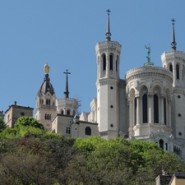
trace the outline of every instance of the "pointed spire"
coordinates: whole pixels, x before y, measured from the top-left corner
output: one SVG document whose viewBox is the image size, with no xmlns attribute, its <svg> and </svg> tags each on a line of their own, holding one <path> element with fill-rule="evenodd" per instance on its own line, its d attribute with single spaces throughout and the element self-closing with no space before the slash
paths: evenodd
<svg viewBox="0 0 185 185">
<path fill-rule="evenodd" d="M 67 70 L 63 73 L 66 75 L 66 86 L 64 94 L 65 94 L 65 98 L 69 98 L 69 94 L 68 85 L 68 75 L 72 73 L 68 72 L 68 69 L 65 69 Z"/>
<path fill-rule="evenodd" d="M 170 20 L 172 21 L 173 30 L 172 35 L 172 43 L 171 44 L 172 48 L 171 46 L 172 50 L 174 50 L 175 52 L 176 48 L 176 44 L 177 46 L 175 39 L 175 28 L 174 27 L 175 23 L 175 19 Z"/>
<path fill-rule="evenodd" d="M 110 12 L 111 12 L 108 8 L 107 13 L 108 17 L 107 22 L 107 30 L 105 35 L 106 35 L 107 42 L 108 41 L 112 40 L 111 39 L 110 24 Z"/>
</svg>

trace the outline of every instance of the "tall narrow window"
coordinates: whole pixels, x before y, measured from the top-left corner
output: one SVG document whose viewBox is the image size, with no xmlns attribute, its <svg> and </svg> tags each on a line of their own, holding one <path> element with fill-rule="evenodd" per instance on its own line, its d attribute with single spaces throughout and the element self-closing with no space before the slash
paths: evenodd
<svg viewBox="0 0 185 185">
<path fill-rule="evenodd" d="M 179 79 L 179 64 L 177 64 L 176 67 L 176 78 Z"/>
<path fill-rule="evenodd" d="M 103 71 L 107 70 L 106 69 L 106 55 L 104 54 L 102 55 L 103 65 Z"/>
<path fill-rule="evenodd" d="M 155 93 L 154 98 L 154 123 L 159 123 L 159 108 L 158 105 L 159 107 L 158 103 L 159 105 L 158 101 L 158 97 Z"/>
<path fill-rule="evenodd" d="M 144 94 L 142 98 L 142 106 L 143 110 L 142 108 L 143 114 L 143 123 L 147 123 L 148 121 L 148 113 L 147 109 L 148 111 L 147 102 L 147 94 Z"/>
<path fill-rule="evenodd" d="M 137 114 L 137 99 L 135 97 L 134 102 L 134 122 L 136 126 Z"/>
<path fill-rule="evenodd" d="M 116 65 L 116 72 L 118 70 L 118 66 L 119 56 L 117 56 Z"/>
<path fill-rule="evenodd" d="M 164 98 L 164 124 L 166 125 L 167 124 L 166 121 L 166 98 Z"/>
<path fill-rule="evenodd" d="M 164 149 L 164 142 L 161 138 L 159 141 L 159 147 L 162 149 Z"/>
<path fill-rule="evenodd" d="M 169 69 L 172 73 L 173 71 L 173 67 L 171 63 L 169 66 Z"/>
<path fill-rule="evenodd" d="M 70 115 L 70 110 L 68 108 L 67 113 L 67 115 Z"/>
<path fill-rule="evenodd" d="M 109 57 L 110 63 L 110 70 L 113 70 L 113 54 L 110 54 L 110 59 Z"/>
</svg>

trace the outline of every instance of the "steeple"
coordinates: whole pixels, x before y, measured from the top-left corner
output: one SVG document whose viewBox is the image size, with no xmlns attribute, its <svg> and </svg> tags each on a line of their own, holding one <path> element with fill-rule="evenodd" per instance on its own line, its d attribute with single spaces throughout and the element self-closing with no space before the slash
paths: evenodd
<svg viewBox="0 0 185 185">
<path fill-rule="evenodd" d="M 107 17 L 108 15 L 107 20 L 107 30 L 105 35 L 107 40 L 107 41 L 111 41 L 111 37 L 110 26 L 110 12 L 111 12 L 108 8 L 107 13 Z"/>
<path fill-rule="evenodd" d="M 175 34 L 175 28 L 174 27 L 175 23 L 175 19 L 170 20 L 172 21 L 173 30 L 172 35 L 172 43 L 171 44 L 172 48 L 171 46 L 172 50 L 176 51 L 176 47 Z"/>
<path fill-rule="evenodd" d="M 65 69 L 67 70 L 63 73 L 66 75 L 66 86 L 64 94 L 65 94 L 65 98 L 69 98 L 69 94 L 68 85 L 68 75 L 72 73 L 68 72 L 68 69 Z"/>
</svg>

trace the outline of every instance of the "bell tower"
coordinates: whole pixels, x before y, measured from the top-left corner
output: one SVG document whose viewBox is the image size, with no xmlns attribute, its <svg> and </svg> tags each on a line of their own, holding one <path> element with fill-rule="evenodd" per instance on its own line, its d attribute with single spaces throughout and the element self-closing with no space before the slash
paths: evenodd
<svg viewBox="0 0 185 185">
<path fill-rule="evenodd" d="M 110 10 L 107 10 L 107 28 L 105 36 L 106 36 L 106 40 L 101 42 L 97 43 L 96 48 L 97 71 L 97 121 L 99 125 L 99 129 L 100 135 L 107 138 L 116 137 L 118 136 L 120 121 L 119 116 L 119 108 L 120 110 L 119 101 L 119 96 L 120 98 L 119 91 L 119 82 L 120 84 L 119 71 L 120 61 L 121 45 L 116 41 L 112 41 L 111 39 L 110 24 Z"/>
<path fill-rule="evenodd" d="M 172 128 L 174 137 L 180 139 L 185 139 L 185 115 L 183 110 L 185 109 L 185 103 L 184 105 L 185 99 L 185 52 L 177 50 L 176 46 L 175 33 L 175 21 L 176 20 L 172 19 L 172 26 L 173 26 L 171 47 L 171 51 L 167 52 L 164 52 L 161 57 L 162 61 L 163 67 L 170 71 L 173 77 L 173 84 L 172 82 L 173 90 L 173 95 L 172 99 L 173 99 L 172 113 L 175 113 L 173 114 L 172 115 Z"/>
<path fill-rule="evenodd" d="M 48 64 L 45 64 L 44 67 L 44 71 L 45 75 L 44 80 L 37 94 L 36 100 L 36 104 L 35 117 L 40 123 L 42 123 L 47 130 L 51 130 L 51 124 L 56 115 L 56 98 L 55 94 L 54 89 L 50 81 L 49 74 L 50 68 Z"/>
</svg>

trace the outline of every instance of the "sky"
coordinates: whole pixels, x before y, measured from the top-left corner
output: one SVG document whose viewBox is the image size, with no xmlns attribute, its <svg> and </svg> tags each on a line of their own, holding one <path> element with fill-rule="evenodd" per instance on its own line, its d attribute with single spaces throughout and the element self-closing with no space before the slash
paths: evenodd
<svg viewBox="0 0 185 185">
<path fill-rule="evenodd" d="M 122 45 L 120 71 L 120 77 L 124 80 L 127 70 L 142 66 L 146 61 L 147 52 L 144 46 L 150 44 L 151 48 L 151 59 L 155 66 L 162 67 L 160 56 L 165 51 L 170 51 L 171 47 L 172 27 L 171 18 L 176 20 L 175 27 L 177 50 L 185 51 L 185 0 L 179 0 L 90 0 L 0 0 L 0 111 L 6 111 L 16 100 L 18 105 L 35 108 L 36 102 L 36 96 L 44 78 L 43 65 L 48 63 L 50 67 L 50 78 L 54 88 L 57 98 L 63 98 L 65 89 L 65 76 L 63 72 L 67 69 L 72 73 L 69 76 L 69 89 L 71 98 L 77 98 L 80 102 L 79 112 L 85 112 L 90 111 L 89 103 L 96 95 L 96 78 L 97 76 L 95 47 L 97 42 L 105 41 L 105 36 L 107 20 L 106 10 L 111 9 L 110 20 L 110 27 L 113 41 L 117 41 Z"/>
</svg>

